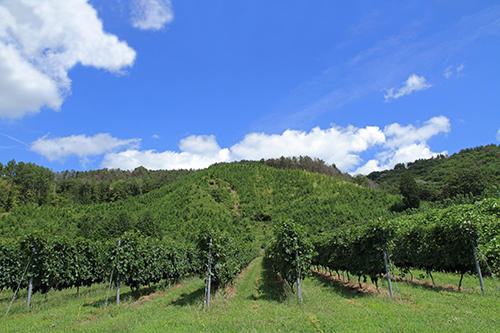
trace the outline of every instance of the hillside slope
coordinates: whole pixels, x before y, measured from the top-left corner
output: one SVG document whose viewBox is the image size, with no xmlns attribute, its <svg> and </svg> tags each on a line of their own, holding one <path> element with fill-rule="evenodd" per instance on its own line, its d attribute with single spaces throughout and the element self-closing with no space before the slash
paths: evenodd
<svg viewBox="0 0 500 333">
<path fill-rule="evenodd" d="M 401 163 L 395 166 L 394 169 L 370 173 L 367 177 L 371 180 L 377 183 L 384 189 L 394 193 L 398 193 L 399 179 L 403 172 L 407 171 L 414 177 L 420 188 L 422 200 L 433 201 L 440 200 L 462 194 L 469 194 L 478 195 L 492 186 L 496 186 L 500 185 L 500 146 L 492 144 L 486 146 L 464 149 L 457 153 L 450 156 L 439 155 L 435 158 L 417 160 L 406 165 Z"/>
<path fill-rule="evenodd" d="M 250 240 L 264 235 L 272 220 L 279 217 L 291 218 L 303 224 L 313 233 L 331 230 L 344 225 L 356 224 L 386 214 L 390 206 L 400 199 L 396 196 L 363 187 L 340 179 L 300 170 L 277 169 L 261 163 L 233 163 L 215 165 L 186 176 L 157 190 L 116 202 L 86 205 L 19 207 L 0 218 L 0 231 L 3 238 L 16 238 L 29 231 L 42 230 L 48 233 L 73 236 L 77 235 L 92 239 L 106 239 L 110 237 L 117 237 L 127 230 L 138 230 L 148 235 L 173 239 L 192 239 L 204 222 L 241 237 L 246 237 Z"/>
</svg>

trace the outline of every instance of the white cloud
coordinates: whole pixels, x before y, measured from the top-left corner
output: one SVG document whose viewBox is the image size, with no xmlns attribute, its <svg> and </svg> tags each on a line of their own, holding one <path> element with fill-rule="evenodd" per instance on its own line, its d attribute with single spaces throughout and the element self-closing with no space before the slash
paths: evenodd
<svg viewBox="0 0 500 333">
<path fill-rule="evenodd" d="M 169 151 L 159 152 L 152 150 L 140 151 L 136 149 L 131 149 L 116 153 L 112 152 L 105 154 L 102 164 L 103 167 L 126 169 L 133 169 L 139 166 L 143 166 L 148 169 L 198 169 L 205 168 L 217 162 L 230 162 L 229 149 L 221 149 L 216 141 L 215 136 L 200 135 L 198 136 L 192 135 L 181 140 L 179 144 L 180 152 Z"/>
<path fill-rule="evenodd" d="M 215 135 L 206 136 L 208 135 L 200 135 L 198 136 L 192 135 L 188 137 L 181 140 L 179 144 L 179 148 L 184 152 L 196 155 L 208 156 L 212 156 L 218 153 L 221 149 L 216 140 Z"/>
<path fill-rule="evenodd" d="M 115 36 L 104 32 L 102 23 L 93 7 L 85 0 L 2 0 L 0 4 L 0 118 L 20 118 L 29 113 L 36 113 L 44 106 L 58 111 L 66 95 L 70 93 L 71 81 L 67 75 L 69 70 L 78 63 L 84 65 L 119 73 L 125 68 L 133 64 L 136 52 Z"/>
<path fill-rule="evenodd" d="M 353 126 L 349 126 L 346 128 L 334 127 L 324 130 L 317 127 L 308 133 L 302 131 L 288 130 L 280 135 L 269 135 L 262 133 L 253 133 L 249 134 L 240 142 L 231 147 L 231 157 L 236 160 L 241 159 L 252 159 L 257 160 L 263 158 L 273 158 L 281 156 L 293 156 L 306 155 L 323 159 L 330 164 L 334 163 L 342 170 L 348 170 L 360 163 L 360 158 L 358 154 L 377 144 L 385 142 L 385 137 L 381 130 L 377 127 L 369 126 L 365 128 L 357 128 Z"/>
<path fill-rule="evenodd" d="M 427 159 L 442 154 L 447 155 L 446 150 L 440 153 L 432 152 L 426 141 L 435 136 L 442 133 L 448 133 L 451 129 L 449 119 L 443 116 L 434 117 L 424 123 L 424 125 L 418 128 L 413 125 L 402 126 L 396 123 L 388 125 L 384 128 L 384 133 L 386 137 L 386 141 L 383 145 L 383 150 L 377 154 L 376 159 L 368 161 L 366 164 L 355 170 L 354 174 L 360 173 L 367 174 L 373 171 L 378 171 L 393 168 L 396 164 L 401 163 L 412 162 L 417 159 Z"/>
<path fill-rule="evenodd" d="M 401 163 L 413 162 L 418 159 L 427 159 L 441 154 L 446 155 L 448 151 L 444 151 L 440 153 L 432 152 L 429 146 L 424 141 L 419 143 L 415 143 L 405 146 L 398 147 L 396 150 L 387 150 L 377 155 L 377 159 L 370 160 L 364 165 L 358 168 L 353 174 L 368 174 L 374 171 L 378 171 L 392 169 L 396 164 Z"/>
<path fill-rule="evenodd" d="M 362 166 L 358 168 L 353 172 L 351 173 L 354 175 L 359 174 L 366 175 L 372 172 L 377 171 L 381 171 L 385 169 L 381 166 L 379 161 L 375 159 L 372 159 Z"/>
<path fill-rule="evenodd" d="M 133 0 L 131 16 L 132 16 L 132 25 L 137 28 L 144 30 L 158 30 L 163 28 L 167 24 L 171 22 L 174 18 L 173 14 L 172 5 L 170 0 Z"/>
<path fill-rule="evenodd" d="M 415 74 L 412 74 L 404 83 L 403 87 L 397 89 L 394 93 L 395 88 L 388 89 L 386 95 L 384 95 L 386 102 L 391 98 L 396 99 L 406 95 L 408 95 L 414 91 L 424 90 L 430 88 L 432 85 L 428 83 L 426 79 Z"/>
<path fill-rule="evenodd" d="M 119 149 L 137 148 L 141 140 L 139 139 L 131 139 L 123 140 L 113 137 L 107 133 L 100 133 L 88 138 L 86 135 L 74 135 L 67 137 L 48 139 L 45 137 L 40 138 L 31 144 L 30 150 L 42 155 L 51 161 L 58 160 L 62 160 L 71 155 L 75 155 L 79 157 L 82 163 L 86 162 L 88 157 L 99 155 Z"/>
<path fill-rule="evenodd" d="M 170 151 L 158 152 L 154 150 L 138 151 L 140 150 L 128 150 L 117 153 L 109 153 L 105 154 L 102 164 L 103 167 L 112 168 L 129 169 L 133 169 L 139 166 L 144 166 L 145 168 L 154 170 L 161 169 L 200 169 L 205 168 L 217 162 L 229 162 L 229 153 L 228 149 L 222 149 L 216 154 L 209 156 L 205 155 L 201 155 L 185 152 L 179 152 Z"/>
<path fill-rule="evenodd" d="M 417 142 L 424 142 L 428 140 L 432 137 L 442 132 L 447 133 L 450 131 L 451 127 L 449 119 L 443 116 L 434 117 L 424 123 L 423 127 L 417 128 L 413 125 L 402 126 L 396 123 L 386 126 L 383 133 L 389 138 L 385 146 L 394 150 L 396 147 L 407 146 Z"/>
<path fill-rule="evenodd" d="M 500 140 L 500 129 L 499 129 L 496 135 L 496 138 L 499 142 Z"/>
<path fill-rule="evenodd" d="M 358 154 L 385 142 L 385 134 L 377 127 L 357 128 L 349 125 L 347 128 L 333 127 L 323 130 L 317 127 L 308 132 L 288 130 L 281 134 L 270 135 L 263 133 L 250 133 L 243 140 L 229 148 L 221 149 L 213 135 L 190 136 L 181 140 L 179 147 L 182 152 L 167 151 L 163 152 L 131 150 L 115 153 L 107 153 L 101 166 L 111 168 L 132 169 L 141 165 L 151 169 L 205 168 L 214 163 L 234 161 L 243 159 L 258 160 L 262 158 L 273 158 L 281 156 L 293 156 L 306 155 L 323 159 L 328 163 L 334 163 L 342 170 L 349 170 L 362 162 Z"/>
<path fill-rule="evenodd" d="M 17 49 L 12 45 L 6 45 L 0 42 L 0 117 L 5 118 L 19 118 L 28 113 L 36 113 L 42 105 L 58 110 L 62 102 L 62 94 L 56 82 L 46 75 L 35 68 L 32 64 L 25 60 Z"/>
<path fill-rule="evenodd" d="M 113 137 L 109 134 L 97 134 L 91 138 L 83 135 L 52 139 L 40 138 L 32 144 L 30 149 L 52 160 L 60 160 L 71 155 L 77 155 L 85 163 L 88 156 L 105 155 L 100 166 L 110 168 L 133 169 L 141 165 L 149 169 L 203 169 L 214 163 L 235 161 L 244 159 L 255 160 L 285 156 L 307 155 L 325 160 L 328 164 L 334 164 L 343 172 L 355 170 L 353 173 L 367 174 L 373 171 L 392 168 L 395 164 L 410 162 L 420 158 L 428 158 L 438 155 L 425 142 L 437 134 L 450 132 L 449 120 L 443 116 L 431 118 L 418 128 L 413 125 L 402 126 L 396 123 L 388 125 L 382 130 L 378 127 L 370 126 L 359 128 L 352 126 L 343 127 L 333 126 L 327 129 L 314 128 L 309 132 L 293 130 L 287 130 L 280 134 L 250 133 L 242 140 L 229 148 L 221 148 L 213 135 L 191 135 L 179 141 L 180 152 L 173 151 L 139 150 L 140 139 L 121 140 Z M 360 167 L 362 161 L 360 155 L 373 149 L 382 149 L 375 157 Z"/>
</svg>

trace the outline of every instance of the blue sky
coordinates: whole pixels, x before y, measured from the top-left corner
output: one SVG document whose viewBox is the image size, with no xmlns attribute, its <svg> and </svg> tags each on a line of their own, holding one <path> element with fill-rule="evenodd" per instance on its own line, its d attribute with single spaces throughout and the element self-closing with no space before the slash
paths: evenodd
<svg viewBox="0 0 500 333">
<path fill-rule="evenodd" d="M 391 168 L 397 163 L 443 154 L 452 154 L 464 148 L 500 142 L 500 8 L 497 1 L 294 1 L 92 0 L 0 0 L 0 162 L 5 164 L 10 160 L 33 162 L 56 171 L 107 168 L 133 169 L 141 165 L 151 169 L 203 168 L 215 162 L 306 155 L 319 158 L 353 174 Z"/>
</svg>

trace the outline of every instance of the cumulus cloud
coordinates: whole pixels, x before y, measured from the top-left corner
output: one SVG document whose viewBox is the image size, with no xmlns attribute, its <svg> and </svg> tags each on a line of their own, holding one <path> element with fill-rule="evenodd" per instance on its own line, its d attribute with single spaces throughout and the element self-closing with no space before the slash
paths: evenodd
<svg viewBox="0 0 500 333">
<path fill-rule="evenodd" d="M 200 169 L 205 168 L 215 163 L 222 162 L 229 162 L 229 153 L 228 149 L 223 149 L 213 155 L 200 155 L 187 152 L 178 152 L 170 151 L 158 152 L 154 150 L 148 150 L 144 151 L 136 150 L 128 150 L 117 153 L 109 153 L 105 154 L 102 164 L 103 167 L 112 168 L 129 169 L 133 169 L 139 166 L 144 166 L 145 168 L 154 170 L 161 169 Z"/>
<path fill-rule="evenodd" d="M 387 94 L 384 95 L 386 102 L 391 98 L 396 99 L 406 95 L 408 95 L 414 91 L 424 90 L 430 88 L 432 85 L 428 83 L 426 79 L 415 74 L 412 74 L 404 84 L 401 88 L 397 89 L 395 88 L 387 89 Z"/>
<path fill-rule="evenodd" d="M 499 129 L 496 135 L 496 138 L 499 142 L 500 140 L 500 129 Z"/>
<path fill-rule="evenodd" d="M 229 148 L 221 148 L 213 135 L 190 136 L 180 141 L 179 146 L 181 152 L 175 152 L 171 151 L 159 152 L 152 150 L 145 151 L 133 150 L 105 154 L 102 167 L 132 169 L 140 165 L 153 169 L 204 168 L 216 162 L 226 162 L 245 159 L 252 160 L 258 160 L 262 158 L 273 158 L 281 156 L 293 156 L 306 155 L 323 159 L 329 163 L 334 163 L 342 170 L 348 170 L 362 162 L 358 154 L 376 145 L 385 142 L 385 137 L 382 131 L 377 127 L 369 126 L 365 128 L 357 128 L 349 125 L 347 128 L 333 127 L 323 130 L 317 127 L 308 132 L 292 130 L 288 130 L 281 134 L 270 135 L 263 133 L 250 133 L 243 140 Z"/>
<path fill-rule="evenodd" d="M 144 30 L 159 30 L 172 21 L 174 17 L 173 14 L 172 5 L 170 0 L 133 0 L 131 13 L 132 21 L 132 25 L 137 28 Z"/>
<path fill-rule="evenodd" d="M 376 157 L 357 169 L 353 173 L 367 174 L 373 171 L 379 171 L 393 168 L 396 164 L 410 162 L 419 159 L 425 159 L 434 157 L 440 154 L 447 155 L 446 151 L 438 153 L 432 152 L 426 141 L 440 133 L 448 133 L 451 129 L 449 119 L 443 116 L 434 117 L 424 123 L 424 125 L 418 128 L 411 124 L 406 126 L 401 125 L 396 123 L 388 125 L 384 128 L 384 133 L 386 140 L 382 146 L 382 151 L 377 154 Z"/>
<path fill-rule="evenodd" d="M 418 159 L 427 159 L 441 154 L 443 155 L 447 155 L 447 150 L 440 153 L 432 152 L 429 146 L 424 141 L 419 143 L 415 143 L 405 146 L 401 146 L 394 150 L 386 150 L 376 155 L 377 159 L 373 159 L 369 161 L 364 165 L 356 169 L 352 174 L 368 174 L 374 171 L 379 171 L 391 169 L 398 163 L 403 163 L 412 162 Z"/>
<path fill-rule="evenodd" d="M 68 71 L 78 63 L 84 65 L 119 73 L 125 68 L 132 65 L 136 55 L 134 50 L 115 36 L 104 32 L 102 23 L 93 7 L 85 0 L 2 0 L 0 4 L 0 118 L 20 118 L 29 113 L 37 113 L 43 107 L 58 110 L 66 96 L 70 93 L 71 81 L 68 76 Z"/>
<path fill-rule="evenodd" d="M 205 168 L 215 163 L 222 162 L 230 162 L 230 154 L 228 149 L 221 149 L 216 141 L 215 136 L 200 135 L 198 136 L 192 135 L 181 140 L 179 144 L 180 152 L 169 151 L 159 152 L 152 150 L 141 151 L 136 149 L 132 149 L 120 152 L 112 152 L 105 154 L 102 164 L 103 167 L 126 169 L 133 169 L 141 165 L 148 169 L 198 169 Z"/>
<path fill-rule="evenodd" d="M 440 133 L 447 133 L 450 131 L 451 127 L 449 119 L 443 116 L 434 117 L 424 123 L 424 125 L 418 128 L 413 125 L 402 126 L 396 123 L 386 126 L 383 133 L 389 138 L 386 143 L 385 146 L 392 149 L 399 147 L 411 145 L 412 143 L 419 142 L 424 142 L 428 140 L 432 137 Z"/>
<path fill-rule="evenodd" d="M 280 135 L 269 135 L 262 133 L 253 133 L 249 134 L 240 142 L 231 147 L 231 155 L 233 159 L 251 159 L 272 158 L 282 156 L 293 156 L 306 155 L 323 159 L 329 163 L 334 163 L 342 170 L 348 170 L 360 163 L 360 158 L 358 154 L 366 150 L 374 145 L 379 144 L 385 141 L 385 137 L 381 130 L 377 127 L 369 126 L 365 128 L 357 128 L 353 126 L 348 126 L 347 128 L 333 127 L 323 130 L 318 127 L 314 128 L 309 133 L 301 131 L 289 130 Z"/>
<path fill-rule="evenodd" d="M 313 128 L 310 132 L 293 130 L 287 130 L 280 134 L 250 133 L 239 142 L 228 148 L 221 148 L 214 135 L 191 135 L 179 141 L 180 152 L 173 151 L 139 150 L 140 139 L 121 140 L 113 137 L 109 134 L 97 134 L 91 138 L 83 135 L 52 139 L 41 138 L 33 142 L 30 149 L 52 160 L 61 160 L 70 155 L 77 155 L 85 163 L 88 156 L 104 155 L 101 166 L 109 168 L 133 169 L 141 165 L 149 169 L 203 169 L 214 163 L 235 161 L 244 159 L 255 160 L 285 156 L 307 155 L 325 160 L 328 164 L 334 164 L 344 172 L 360 173 L 365 174 L 375 171 L 392 168 L 395 164 L 409 162 L 421 158 L 428 158 L 438 155 L 429 148 L 427 141 L 433 136 L 450 131 L 450 122 L 445 116 L 431 118 L 418 128 L 411 124 L 404 126 L 396 123 L 388 125 L 383 129 L 373 126 L 361 128 L 350 126 L 345 127 L 333 126 L 327 129 Z M 360 155 L 373 149 L 379 150 L 374 158 L 362 165 L 363 161 Z"/>
<path fill-rule="evenodd" d="M 93 136 L 79 135 L 74 135 L 67 137 L 48 139 L 45 136 L 31 143 L 30 150 L 46 157 L 49 161 L 62 160 L 71 155 L 75 155 L 79 157 L 82 163 L 86 162 L 88 157 L 99 155 L 119 149 L 124 149 L 137 148 L 141 140 L 139 139 L 129 139 L 123 140 L 113 137 L 107 133 L 100 133 Z"/>
<path fill-rule="evenodd" d="M 192 135 L 188 137 L 181 140 L 179 144 L 179 148 L 183 151 L 192 154 L 206 156 L 211 156 L 217 154 L 221 149 L 216 140 L 214 135 L 203 135 L 195 136 L 197 135 Z"/>
</svg>

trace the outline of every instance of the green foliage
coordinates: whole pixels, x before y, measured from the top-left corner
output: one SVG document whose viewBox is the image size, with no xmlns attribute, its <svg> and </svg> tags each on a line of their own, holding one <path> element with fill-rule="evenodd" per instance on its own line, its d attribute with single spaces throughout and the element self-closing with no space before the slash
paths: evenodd
<svg viewBox="0 0 500 333">
<path fill-rule="evenodd" d="M 0 244 L 0 290 L 5 288 L 16 289 L 26 265 L 28 265 L 26 277 L 22 282 L 21 287 L 26 289 L 29 278 L 33 277 L 33 291 L 45 293 L 52 289 L 64 289 L 73 287 L 88 286 L 109 280 L 110 273 L 114 271 L 117 278 L 124 284 L 136 290 L 142 286 L 157 283 L 162 280 L 176 280 L 180 277 L 199 272 L 200 266 L 194 246 L 189 244 L 185 245 L 162 242 L 134 233 L 125 233 L 120 240 L 120 246 L 117 241 L 109 241 L 105 243 L 80 239 L 71 240 L 65 237 L 47 237 L 37 233 L 27 234 L 18 244 Z"/>
<path fill-rule="evenodd" d="M 500 199 L 487 199 L 473 204 L 458 205 L 444 209 L 429 210 L 424 213 L 404 216 L 390 221 L 378 220 L 361 227 L 351 227 L 317 239 L 314 242 L 316 254 L 312 263 L 337 271 L 348 271 L 352 274 L 360 276 L 370 276 L 374 281 L 385 271 L 383 265 L 383 252 L 386 251 L 396 266 L 407 272 L 411 269 L 423 269 L 429 272 L 433 271 L 466 274 L 466 272 L 475 273 L 475 265 L 472 247 L 478 247 L 496 273 L 500 272 Z M 487 266 L 482 262 L 483 270 Z"/>
<path fill-rule="evenodd" d="M 383 189 L 396 193 L 401 175 L 408 171 L 413 176 L 420 189 L 420 199 L 427 201 L 440 201 L 460 195 L 467 195 L 471 193 L 475 196 L 479 196 L 492 187 L 500 185 L 500 146 L 493 144 L 464 150 L 450 156 L 439 155 L 429 159 L 422 159 L 407 163 L 406 167 L 401 164 L 396 165 L 393 170 L 380 171 L 369 174 L 368 178 L 380 185 Z"/>
<path fill-rule="evenodd" d="M 384 261 L 383 263 L 384 252 L 389 253 L 392 247 L 391 243 L 394 233 L 394 227 L 390 221 L 380 219 L 371 222 L 364 226 L 360 227 L 352 227 L 348 229 L 339 231 L 328 236 L 317 239 L 315 243 L 315 250 L 316 254 L 312 264 L 316 265 L 320 265 L 335 271 L 347 271 L 354 275 L 360 276 L 369 276 L 375 283 L 379 276 L 385 272 Z"/>
<path fill-rule="evenodd" d="M 197 245 L 197 249 L 199 256 L 199 261 L 203 268 L 199 270 L 200 277 L 204 277 L 210 265 L 211 279 L 215 285 L 226 285 L 240 273 L 257 254 L 237 242 L 226 233 L 210 227 L 205 226 L 198 236 Z"/>
<path fill-rule="evenodd" d="M 313 255 L 313 247 L 311 242 L 306 235 L 304 228 L 295 223 L 291 220 L 285 220 L 281 219 L 276 222 L 273 239 L 266 251 L 266 255 L 270 260 L 275 271 L 280 274 L 281 278 L 287 281 L 293 289 L 293 285 L 299 277 L 302 278 L 310 275 L 310 268 Z"/>
<path fill-rule="evenodd" d="M 412 208 L 419 208 L 420 204 L 420 191 L 418 185 L 409 171 L 404 171 L 400 177 L 399 188 L 400 192 L 403 197 L 403 202 L 405 209 Z"/>
<path fill-rule="evenodd" d="M 357 185 L 343 180 L 305 171 L 273 168 L 261 163 L 232 163 L 215 165 L 188 175 L 159 189 L 113 202 L 70 205 L 43 205 L 39 207 L 20 206 L 11 210 L 9 214 L 0 216 L 0 239 L 20 238 L 25 233 L 42 230 L 50 234 L 66 235 L 70 237 L 80 236 L 87 239 L 104 241 L 111 238 L 119 237 L 128 231 L 137 231 L 143 235 L 158 239 L 163 238 L 174 241 L 183 240 L 194 241 L 204 221 L 210 221 L 212 227 L 227 231 L 230 236 L 245 243 L 254 242 L 255 247 L 261 247 L 269 237 L 263 234 L 271 230 L 270 221 L 281 216 L 287 216 L 303 223 L 305 229 L 312 234 L 331 231 L 343 225 L 361 224 L 365 221 L 389 214 L 388 208 L 396 202 L 398 197 Z"/>
<path fill-rule="evenodd" d="M 48 169 L 33 163 L 17 162 L 11 159 L 5 166 L 0 163 L 0 211 L 8 212 L 18 205 L 38 206 L 47 205 L 83 204 L 84 205 L 116 201 L 147 193 L 177 180 L 195 171 L 187 170 L 165 170 L 151 171 L 139 166 L 133 171 L 125 171 L 117 169 L 104 169 L 84 172 L 66 171 L 55 173 Z"/>
</svg>

